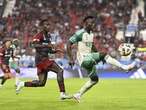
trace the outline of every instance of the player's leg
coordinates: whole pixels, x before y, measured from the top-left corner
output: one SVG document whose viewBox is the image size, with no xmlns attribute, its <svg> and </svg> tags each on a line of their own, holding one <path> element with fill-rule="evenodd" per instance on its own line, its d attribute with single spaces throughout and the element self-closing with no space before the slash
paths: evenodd
<svg viewBox="0 0 146 110">
<path fill-rule="evenodd" d="M 45 73 L 45 71 L 42 73 L 38 74 L 38 79 L 40 80 L 35 80 L 28 82 L 24 82 L 24 86 L 27 87 L 41 87 L 45 86 L 47 79 L 47 70 Z"/>
<path fill-rule="evenodd" d="M 0 81 L 1 85 L 5 85 L 3 84 L 7 81 L 6 80 L 11 78 L 12 76 L 10 72 L 10 70 L 8 66 L 4 64 L 3 65 L 2 63 L 1 68 L 4 74 L 4 76 L 0 77 L 1 81 L 1 83 Z"/>
<path fill-rule="evenodd" d="M 13 60 L 9 62 L 9 67 L 15 70 L 16 74 L 15 77 L 15 85 L 17 85 L 20 81 L 20 68 L 18 64 L 19 64 L 18 61 L 13 61 Z"/>
<path fill-rule="evenodd" d="M 122 64 L 114 58 L 113 59 L 110 55 L 106 55 L 104 59 L 106 62 L 107 63 L 118 67 L 126 71 L 129 71 L 130 70 L 136 66 L 136 62 L 130 63 L 132 64 L 126 65 Z"/>
<path fill-rule="evenodd" d="M 55 72 L 57 75 L 57 81 L 59 88 L 60 92 L 65 92 L 64 78 L 63 75 L 63 69 L 55 62 L 54 62 L 51 67 L 50 69 L 49 67 L 49 70 Z"/>
<path fill-rule="evenodd" d="M 38 80 L 35 80 L 26 82 L 22 82 L 22 81 L 18 83 L 17 87 L 16 88 L 16 94 L 19 94 L 21 89 L 24 87 L 41 87 L 45 86 L 47 80 L 47 76 L 48 70 L 47 69 L 48 65 L 47 62 L 48 62 L 46 59 L 45 61 L 41 61 L 38 65 L 37 63 L 37 70 Z M 51 65 L 51 64 L 52 63 L 48 64 Z"/>
<path fill-rule="evenodd" d="M 3 76 L 1 76 L 0 79 L 0 84 L 1 86 L 5 83 L 7 79 Z"/>
<path fill-rule="evenodd" d="M 54 62 L 49 69 L 51 71 L 55 72 L 57 75 L 57 81 L 59 88 L 60 94 L 60 98 L 63 99 L 69 99 L 72 97 L 67 95 L 66 95 L 65 91 L 65 87 L 63 73 L 63 69 L 55 62 Z"/>
<path fill-rule="evenodd" d="M 84 61 L 82 63 L 82 67 L 86 69 L 89 77 L 90 78 L 89 81 L 86 82 L 81 88 L 78 93 L 77 93 L 73 95 L 75 99 L 79 102 L 80 102 L 80 100 L 81 96 L 85 93 L 91 88 L 98 82 L 98 77 L 96 73 L 96 69 L 95 65 L 96 63 L 92 56 L 92 55 L 85 57 Z"/>
<path fill-rule="evenodd" d="M 22 81 L 17 84 L 16 90 L 16 94 L 19 94 L 21 89 L 24 87 L 41 87 L 45 86 L 47 79 L 47 71 L 45 71 L 43 72 L 38 74 L 38 79 L 40 80 L 35 80 L 31 81 L 23 82 Z"/>
<path fill-rule="evenodd" d="M 116 66 L 126 71 L 128 71 L 135 67 L 136 63 L 137 62 L 134 62 L 128 65 L 125 65 L 121 63 L 117 60 L 114 58 L 113 58 L 109 55 L 105 53 L 102 53 L 96 52 L 91 54 L 93 58 L 95 61 L 95 62 L 104 61 L 109 64 Z"/>
<path fill-rule="evenodd" d="M 3 74 L 5 75 L 1 77 L 0 76 L 1 82 L 0 80 L 0 85 L 3 86 L 7 80 L 12 78 L 12 76 L 13 78 L 12 73 L 8 72 Z"/>
<path fill-rule="evenodd" d="M 93 74 L 90 74 L 89 78 L 90 76 L 90 78 L 88 82 L 86 82 L 86 83 L 80 90 L 81 97 L 84 93 L 85 93 L 93 86 L 98 82 L 98 76 L 95 71 L 94 73 L 90 72 Z M 96 68 L 96 67 L 94 65 L 93 70 L 94 72 Z"/>
<path fill-rule="evenodd" d="M 20 81 L 20 68 L 16 68 L 15 71 L 16 72 L 15 79 L 15 85 L 17 85 Z"/>
<path fill-rule="evenodd" d="M 17 84 L 16 90 L 16 94 L 19 94 L 21 89 L 24 87 L 41 87 L 45 86 L 47 79 L 47 74 L 39 74 L 38 76 L 39 80 L 36 80 L 24 82 L 22 81 Z"/>
</svg>

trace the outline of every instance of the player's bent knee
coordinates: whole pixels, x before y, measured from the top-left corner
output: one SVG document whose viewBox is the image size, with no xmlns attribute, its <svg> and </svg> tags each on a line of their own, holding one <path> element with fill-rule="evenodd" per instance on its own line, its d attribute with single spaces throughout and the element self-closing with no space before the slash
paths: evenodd
<svg viewBox="0 0 146 110">
<path fill-rule="evenodd" d="M 99 77 L 97 76 L 91 76 L 90 78 L 92 82 L 96 83 L 95 84 L 99 81 Z"/>
<path fill-rule="evenodd" d="M 13 77 L 8 73 L 7 72 L 4 76 L 5 79 L 11 79 Z"/>
</svg>

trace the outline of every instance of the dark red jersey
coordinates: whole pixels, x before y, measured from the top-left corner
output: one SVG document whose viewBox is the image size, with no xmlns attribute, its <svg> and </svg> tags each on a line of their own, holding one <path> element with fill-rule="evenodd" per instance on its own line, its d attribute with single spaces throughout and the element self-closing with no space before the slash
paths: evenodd
<svg viewBox="0 0 146 110">
<path fill-rule="evenodd" d="M 0 64 L 4 63 L 4 61 L 5 49 L 4 47 L 0 47 Z"/>
<path fill-rule="evenodd" d="M 10 57 L 14 56 L 13 55 L 13 49 L 11 48 L 7 49 L 3 46 L 1 47 L 0 48 L 0 64 L 4 64 L 9 65 L 9 61 Z"/>
<path fill-rule="evenodd" d="M 48 46 L 51 42 L 50 38 L 51 38 L 49 34 L 45 35 L 41 32 L 37 34 L 33 37 L 33 44 L 36 50 L 36 54 L 35 58 L 36 64 L 41 63 L 39 62 L 43 60 L 41 59 L 48 58 L 49 58 L 48 53 L 50 53 L 50 48 Z"/>
</svg>

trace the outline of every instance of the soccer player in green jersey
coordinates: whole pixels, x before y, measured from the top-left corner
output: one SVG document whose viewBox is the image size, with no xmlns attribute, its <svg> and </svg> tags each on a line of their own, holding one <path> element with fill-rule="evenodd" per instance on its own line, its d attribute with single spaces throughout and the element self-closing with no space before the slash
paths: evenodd
<svg viewBox="0 0 146 110">
<path fill-rule="evenodd" d="M 19 77 L 20 79 L 20 68 L 19 63 L 20 57 L 19 53 L 20 55 L 20 41 L 17 39 L 13 39 L 12 42 L 11 48 L 13 51 L 11 58 L 9 60 L 9 67 L 12 69 L 14 69 L 16 74 L 15 75 L 15 87 L 17 85 L 20 80 Z"/>
<path fill-rule="evenodd" d="M 72 46 L 73 44 L 77 44 L 78 46 L 77 55 L 77 59 L 79 63 L 80 66 L 87 70 L 88 75 L 90 79 L 89 80 L 89 81 L 85 83 L 77 93 L 73 95 L 73 98 L 80 102 L 80 100 L 81 96 L 97 83 L 99 79 L 97 74 L 96 73 L 96 66 L 94 65 L 98 64 L 98 62 L 102 61 L 107 63 L 110 64 L 114 65 L 123 69 L 127 71 L 131 69 L 136 65 L 133 63 L 129 65 L 126 65 L 122 64 L 115 59 L 113 58 L 109 55 L 105 53 L 99 52 L 97 52 L 93 43 L 94 34 L 93 31 L 95 28 L 95 18 L 92 16 L 88 16 L 84 18 L 83 23 L 83 28 L 76 32 L 75 33 L 73 36 L 71 36 L 67 44 L 67 53 L 69 58 L 69 62 L 72 66 L 74 63 L 72 52 Z"/>
</svg>

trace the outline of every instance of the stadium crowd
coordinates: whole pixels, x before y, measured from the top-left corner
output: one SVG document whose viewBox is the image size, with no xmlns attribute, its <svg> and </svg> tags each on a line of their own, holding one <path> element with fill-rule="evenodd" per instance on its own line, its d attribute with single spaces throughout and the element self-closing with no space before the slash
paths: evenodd
<svg viewBox="0 0 146 110">
<path fill-rule="evenodd" d="M 93 15 L 97 17 L 96 28 L 96 35 L 98 39 L 99 40 L 95 40 L 95 44 L 98 50 L 101 51 L 107 51 L 112 54 L 115 55 L 118 47 L 121 41 L 119 41 L 115 38 L 118 28 L 122 26 L 127 25 L 129 21 L 132 8 L 136 6 L 136 0 L 48 0 L 16 0 L 16 4 L 14 9 L 13 10 L 13 14 L 8 16 L 4 18 L 0 17 L 0 39 L 1 41 L 9 37 L 10 38 L 18 38 L 21 42 L 21 47 L 26 53 L 27 54 L 32 55 L 33 51 L 33 50 L 29 48 L 29 43 L 32 38 L 32 36 L 38 32 L 39 30 L 39 26 L 40 20 L 46 17 L 48 17 L 50 21 L 50 33 L 52 37 L 52 42 L 55 42 L 60 46 L 65 49 L 67 40 L 74 32 L 80 28 L 82 23 L 81 22 L 83 18 L 87 15 Z M 65 54 L 59 54 L 58 57 L 62 57 L 61 58 L 65 57 Z"/>
</svg>

